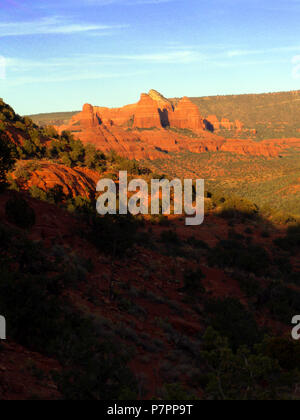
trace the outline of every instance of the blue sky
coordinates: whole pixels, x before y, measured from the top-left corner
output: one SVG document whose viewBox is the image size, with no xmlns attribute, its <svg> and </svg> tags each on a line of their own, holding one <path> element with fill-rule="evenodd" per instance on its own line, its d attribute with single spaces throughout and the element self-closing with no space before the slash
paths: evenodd
<svg viewBox="0 0 300 420">
<path fill-rule="evenodd" d="M 120 106 L 137 101 L 141 92 L 156 89 L 168 97 L 266 92 L 299 89 L 300 75 L 300 0 L 101 0 L 0 0 L 0 95 L 21 114 L 44 112 L 79 110 L 85 102 L 101 106 Z"/>
</svg>

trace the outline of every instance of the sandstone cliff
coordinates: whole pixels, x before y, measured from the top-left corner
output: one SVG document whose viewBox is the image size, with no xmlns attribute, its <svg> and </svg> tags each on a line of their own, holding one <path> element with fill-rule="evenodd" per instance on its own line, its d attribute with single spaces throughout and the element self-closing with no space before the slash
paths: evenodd
<svg viewBox="0 0 300 420">
<path fill-rule="evenodd" d="M 203 118 L 201 117 L 200 112 L 197 106 L 190 101 L 187 97 L 183 97 L 179 102 L 177 106 L 174 111 L 170 113 L 169 118 L 170 126 L 177 127 L 183 129 L 199 130 L 203 130 L 206 128 L 204 122 Z"/>
<path fill-rule="evenodd" d="M 137 105 L 134 118 L 134 127 L 145 128 L 157 127 L 158 128 L 162 127 L 162 125 L 159 112 L 158 103 L 147 94 L 142 94 L 139 102 Z"/>
<path fill-rule="evenodd" d="M 133 159 L 147 159 L 168 158 L 169 152 L 176 152 L 189 151 L 199 153 L 210 151 L 224 151 L 241 154 L 271 157 L 277 156 L 288 147 L 289 141 L 269 141 L 257 143 L 249 139 L 245 140 L 236 139 L 226 139 L 218 135 L 222 129 L 232 130 L 236 133 L 241 133 L 245 130 L 243 124 L 238 120 L 232 122 L 225 118 L 218 120 L 217 116 L 211 115 L 203 119 L 197 106 L 185 96 L 174 105 L 155 90 L 151 90 L 148 94 L 142 94 L 139 103 L 115 109 L 93 106 L 88 104 L 84 105 L 82 112 L 72 117 L 69 124 L 57 127 L 59 132 L 66 130 L 70 131 L 84 143 L 91 143 L 104 152 L 114 150 L 121 155 Z"/>
</svg>

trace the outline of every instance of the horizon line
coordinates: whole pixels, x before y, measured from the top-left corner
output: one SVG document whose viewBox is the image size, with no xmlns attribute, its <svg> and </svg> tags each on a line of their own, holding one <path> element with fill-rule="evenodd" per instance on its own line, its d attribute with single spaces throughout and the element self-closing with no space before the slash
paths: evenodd
<svg viewBox="0 0 300 420">
<path fill-rule="evenodd" d="M 203 95 L 205 96 L 186 96 L 191 99 L 202 98 L 230 97 L 246 96 L 265 95 L 277 94 L 288 93 L 293 93 L 295 92 L 300 93 L 300 89 L 294 89 L 290 90 L 271 91 L 256 93 L 249 93 L 227 94 Z M 20 116 L 26 116 L 30 117 L 30 116 L 54 114 L 73 113 L 81 113 L 82 109 L 80 110 L 75 110 L 69 111 L 71 110 L 57 111 L 51 111 L 39 113 L 29 113 L 23 114 Z M 165 98 L 171 100 L 180 99 L 187 95 L 182 96 L 176 96 Z M 127 103 L 121 106 L 116 106 L 108 107 L 109 109 L 121 108 L 127 105 L 132 105 Z M 102 105 L 95 105 L 91 104 L 93 106 L 106 107 L 108 106 Z M 82 106 L 87 103 L 89 102 L 83 102 Z M 145 93 L 144 91 L 140 94 Z M 157 89 L 156 91 L 160 93 Z"/>
</svg>

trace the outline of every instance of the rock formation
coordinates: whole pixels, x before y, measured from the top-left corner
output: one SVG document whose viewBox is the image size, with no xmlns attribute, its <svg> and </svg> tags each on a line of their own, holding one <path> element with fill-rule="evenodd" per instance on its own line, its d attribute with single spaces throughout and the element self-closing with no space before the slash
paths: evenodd
<svg viewBox="0 0 300 420">
<path fill-rule="evenodd" d="M 212 131 L 217 132 L 223 129 L 231 131 L 242 132 L 244 129 L 244 125 L 241 121 L 237 120 L 233 122 L 231 121 L 227 118 L 223 118 L 219 120 L 216 115 L 210 115 L 205 119 L 206 125 L 206 127 Z"/>
<path fill-rule="evenodd" d="M 201 116 L 199 109 L 191 100 L 186 97 L 182 98 L 175 106 L 154 89 L 147 94 L 142 94 L 139 103 L 119 108 L 94 107 L 88 104 L 84 105 L 82 112 L 73 116 L 68 124 L 57 127 L 59 132 L 66 130 L 70 131 L 84 143 L 91 143 L 104 152 L 114 150 L 121 155 L 133 159 L 147 159 L 168 158 L 168 153 L 187 151 L 198 153 L 209 151 L 226 151 L 245 155 L 266 156 L 270 157 L 277 156 L 289 146 L 282 141 L 267 141 L 258 143 L 248 139 L 244 140 L 234 138 L 226 139 L 218 135 L 222 129 L 232 130 L 234 136 L 246 132 L 242 123 L 237 120 L 232 122 L 225 118 L 218 120 L 217 116 L 211 115 L 204 120 Z M 179 130 L 169 130 L 175 127 Z"/>
<path fill-rule="evenodd" d="M 201 117 L 200 112 L 197 105 L 193 104 L 189 98 L 185 97 L 179 101 L 177 106 L 174 111 L 169 114 L 169 121 L 171 127 L 176 127 L 182 129 L 200 130 L 204 130 L 206 128 L 204 122 L 203 118 Z"/>
<path fill-rule="evenodd" d="M 148 95 L 143 93 L 140 100 L 137 105 L 134 117 L 134 122 L 133 126 L 141 128 L 150 128 L 154 127 L 158 128 L 162 127 L 158 106 L 157 102 Z"/>
<path fill-rule="evenodd" d="M 34 170 L 27 169 L 30 176 L 26 183 L 26 189 L 35 186 L 45 191 L 46 191 L 58 185 L 62 187 L 65 194 L 73 197 L 80 196 L 88 198 L 91 192 L 95 191 L 96 185 L 99 179 L 99 175 L 97 172 L 84 168 L 72 168 L 46 161 L 42 161 L 37 164 L 37 161 L 27 161 L 19 161 L 17 170 L 12 173 L 12 177 L 16 179 L 18 178 L 18 169 L 23 168 L 30 168 L 31 165 L 34 165 Z"/>
</svg>

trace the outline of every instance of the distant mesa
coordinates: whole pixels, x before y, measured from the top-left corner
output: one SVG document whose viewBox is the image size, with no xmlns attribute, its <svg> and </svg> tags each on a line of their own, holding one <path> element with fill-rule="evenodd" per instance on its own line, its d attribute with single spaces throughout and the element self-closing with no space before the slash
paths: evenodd
<svg viewBox="0 0 300 420">
<path fill-rule="evenodd" d="M 71 132 L 84 143 L 91 143 L 104 152 L 114 150 L 121 155 L 131 159 L 149 159 L 168 158 L 169 152 L 181 152 L 188 151 L 196 153 L 201 153 L 211 151 L 226 151 L 239 154 L 259 156 L 278 156 L 286 146 L 271 141 L 255 142 L 249 139 L 245 140 L 225 138 L 221 135 L 225 132 L 235 133 L 235 137 L 246 132 L 243 123 L 238 120 L 232 121 L 225 117 L 218 119 L 216 115 L 209 115 L 205 119 L 201 114 L 198 106 L 187 97 L 177 100 L 169 100 L 155 90 L 151 90 L 148 94 L 142 93 L 139 102 L 119 108 L 111 108 L 95 106 L 85 104 L 81 112 L 72 116 L 68 123 L 56 127 L 59 132 L 66 130 Z"/>
<path fill-rule="evenodd" d="M 205 120 L 205 124 L 207 129 L 213 132 L 218 132 L 222 130 L 227 130 L 231 131 L 235 130 L 237 132 L 242 132 L 244 129 L 244 124 L 240 121 L 239 120 L 231 121 L 227 118 L 222 118 L 219 120 L 216 115 L 208 115 Z"/>
<path fill-rule="evenodd" d="M 119 108 L 110 108 L 94 106 L 89 104 L 85 104 L 81 113 L 74 116 L 71 120 L 69 125 L 75 125 L 80 120 L 84 126 L 88 127 L 96 126 L 102 123 L 109 126 L 115 125 L 116 126 L 146 129 L 153 128 L 164 128 L 171 127 L 183 129 L 198 130 L 205 130 L 206 128 L 204 121 L 197 106 L 190 101 L 187 97 L 182 98 L 176 106 L 162 95 L 158 92 L 154 90 L 150 90 L 148 94 L 142 93 L 138 104 L 129 105 Z"/>
</svg>

